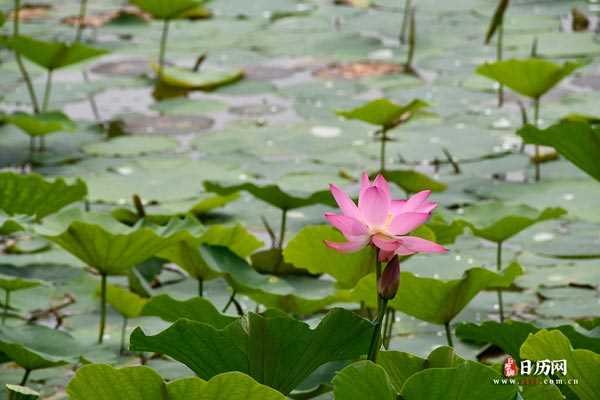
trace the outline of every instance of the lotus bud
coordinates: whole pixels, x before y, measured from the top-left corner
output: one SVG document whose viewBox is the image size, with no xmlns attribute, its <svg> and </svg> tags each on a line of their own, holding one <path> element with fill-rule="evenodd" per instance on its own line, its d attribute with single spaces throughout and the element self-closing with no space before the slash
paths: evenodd
<svg viewBox="0 0 600 400">
<path fill-rule="evenodd" d="M 381 298 L 386 300 L 390 300 L 395 297 L 399 287 L 400 273 L 400 264 L 398 256 L 396 256 L 388 263 L 379 279 L 378 286 L 378 293 Z"/>
</svg>

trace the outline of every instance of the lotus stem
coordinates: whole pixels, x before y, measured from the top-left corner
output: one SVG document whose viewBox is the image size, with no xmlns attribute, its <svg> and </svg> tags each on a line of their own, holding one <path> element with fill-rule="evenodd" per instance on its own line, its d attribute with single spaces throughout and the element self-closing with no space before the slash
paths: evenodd
<svg viewBox="0 0 600 400">
<path fill-rule="evenodd" d="M 201 278 L 199 278 L 197 279 L 198 283 L 198 295 L 201 297 L 203 297 L 204 291 L 204 280 Z"/>
<path fill-rule="evenodd" d="M 416 8 L 412 7 L 410 11 L 410 19 L 408 43 L 409 46 L 407 56 L 406 67 L 409 72 L 414 73 L 413 63 L 416 46 Z"/>
<path fill-rule="evenodd" d="M 51 94 L 52 86 L 52 70 L 49 70 L 47 74 L 46 84 L 45 88 L 43 101 L 42 106 L 42 112 L 43 112 L 47 111 L 49 104 Z"/>
<path fill-rule="evenodd" d="M 500 322 L 504 322 L 504 315 L 503 296 L 502 289 L 498 289 L 497 293 L 498 297 L 499 311 Z M 497 262 L 496 264 L 498 273 L 499 272 L 501 272 L 502 268 L 502 242 L 498 242 L 497 245 Z"/>
<path fill-rule="evenodd" d="M 392 308 L 388 307 L 385 321 L 384 325 L 383 342 L 384 349 L 388 349 L 391 342 L 392 333 L 395 322 L 396 310 Z"/>
<path fill-rule="evenodd" d="M 76 43 L 80 42 L 83 33 L 84 27 L 84 20 L 87 13 L 87 0 L 81 0 L 80 3 L 80 9 L 75 40 Z"/>
<path fill-rule="evenodd" d="M 36 94 L 32 82 L 31 78 L 24 64 L 21 56 L 19 52 L 15 50 L 15 58 L 19 68 L 22 77 L 25 82 L 31 101 L 32 108 L 34 113 L 39 113 L 39 107 Z M 13 27 L 13 37 L 18 37 L 20 33 L 20 16 L 21 0 L 14 0 L 14 9 L 13 16 L 14 14 Z"/>
<path fill-rule="evenodd" d="M 504 25 L 503 20 L 499 25 L 497 34 L 496 61 L 503 61 L 503 43 L 504 29 Z M 498 88 L 498 107 L 503 107 L 504 101 L 504 85 L 500 84 Z"/>
<path fill-rule="evenodd" d="M 238 292 L 234 289 L 231 294 L 228 301 L 222 310 L 222 313 L 225 313 L 234 301 L 237 293 Z"/>
<path fill-rule="evenodd" d="M 10 304 L 10 292 L 9 290 L 5 290 L 4 309 L 4 311 L 2 317 L 2 325 L 5 325 L 6 320 L 8 316 Z"/>
<path fill-rule="evenodd" d="M 19 385 L 21 386 L 25 386 L 32 371 L 30 369 L 26 369 L 21 381 Z"/>
<path fill-rule="evenodd" d="M 376 262 L 376 293 L 378 293 L 377 290 L 377 286 L 381 276 L 382 270 L 382 265 L 381 263 L 378 259 Z M 378 302 L 377 307 L 377 317 L 375 318 L 379 318 L 379 316 L 382 310 L 382 301 L 381 296 L 377 295 Z"/>
<path fill-rule="evenodd" d="M 165 59 L 167 43 L 168 38 L 170 21 L 169 19 L 165 19 L 163 23 L 163 29 L 161 37 L 160 45 L 159 62 L 158 81 L 161 82 L 163 74 L 163 70 L 165 65 Z"/>
<path fill-rule="evenodd" d="M 106 299 L 107 295 L 107 274 L 101 274 L 101 301 L 100 320 L 98 342 L 98 344 L 102 344 L 103 340 L 106 322 L 107 307 L 107 303 Z"/>
<path fill-rule="evenodd" d="M 125 344 L 127 329 L 128 322 L 128 318 L 127 317 L 123 317 L 123 321 L 121 333 L 120 350 L 119 352 L 122 356 L 125 352 Z"/>
<path fill-rule="evenodd" d="M 380 155 L 380 169 L 379 173 L 383 175 L 385 173 L 386 165 L 386 144 L 388 140 L 387 133 L 387 128 L 386 130 L 385 128 L 381 130 L 381 134 Z"/>
<path fill-rule="evenodd" d="M 386 312 L 388 300 L 386 299 L 379 298 L 380 307 L 379 308 L 380 310 L 378 314 L 377 321 L 376 319 L 368 355 L 368 360 L 376 363 L 377 356 L 379 351 L 381 334 L 382 323 L 384 316 Z"/>
<path fill-rule="evenodd" d="M 405 0 L 404 12 L 403 17 L 400 35 L 399 37 L 400 43 L 402 45 L 406 44 L 406 37 L 409 19 L 410 11 L 412 8 L 412 1 L 410 0 Z"/>
<path fill-rule="evenodd" d="M 450 324 L 451 323 L 447 322 L 444 325 L 445 329 L 448 346 L 453 348 L 454 347 L 453 344 L 452 334 Z"/>
<path fill-rule="evenodd" d="M 283 208 L 282 212 L 280 230 L 279 238 L 279 242 L 277 248 L 282 249 L 284 244 L 287 224 L 287 214 L 288 210 Z"/>
<path fill-rule="evenodd" d="M 535 158 L 534 162 L 535 168 L 535 181 L 537 182 L 541 180 L 541 175 L 540 154 L 540 150 L 539 145 L 535 144 Z M 534 125 L 536 128 L 539 126 L 540 98 L 534 98 Z"/>
</svg>

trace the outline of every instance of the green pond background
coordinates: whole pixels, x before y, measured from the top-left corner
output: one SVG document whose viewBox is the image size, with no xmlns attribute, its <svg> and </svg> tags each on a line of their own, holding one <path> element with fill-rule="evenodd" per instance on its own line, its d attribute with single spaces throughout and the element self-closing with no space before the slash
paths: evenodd
<svg viewBox="0 0 600 400">
<path fill-rule="evenodd" d="M 415 168 L 449 185 L 447 190 L 433 195 L 446 219 L 459 218 L 463 206 L 490 199 L 527 204 L 536 208 L 559 206 L 569 211 L 565 218 L 536 225 L 506 243 L 504 260 L 517 259 L 527 271 L 516 283 L 524 290 L 505 293 L 505 300 L 514 317 L 555 325 L 580 317 L 600 315 L 600 184 L 563 159 L 543 164 L 543 181 L 534 184 L 528 153 L 519 153 L 520 141 L 514 132 L 522 124 L 516 96 L 508 93 L 505 107 L 497 109 L 494 83 L 474 75 L 474 67 L 495 57 L 495 47 L 483 45 L 484 33 L 497 2 L 490 0 L 417 1 L 417 50 L 414 63 L 421 77 L 394 75 L 356 79 L 332 79 L 317 73 L 330 64 L 369 60 L 404 63 L 407 48 L 397 45 L 404 1 L 380 0 L 378 8 L 366 10 L 336 5 L 330 0 L 216 0 L 208 5 L 215 17 L 197 21 L 173 21 L 166 59 L 180 66 L 192 66 L 199 55 L 207 51 L 206 65 L 246 69 L 245 80 L 209 93 L 193 92 L 187 96 L 159 101 L 153 98 L 150 65 L 157 57 L 161 23 L 122 22 L 84 31 L 84 42 L 110 50 L 110 55 L 55 73 L 51 109 L 62 109 L 79 124 L 76 132 L 48 136 L 48 152 L 36 156 L 35 171 L 50 177 L 82 178 L 87 182 L 92 210 L 105 210 L 118 206 L 130 207 L 133 192 L 160 209 L 184 210 L 204 196 L 202 182 L 209 179 L 231 184 L 249 181 L 277 182 L 282 188 L 310 193 L 336 183 L 348 189 L 355 185 L 344 177 L 378 169 L 379 143 L 374 140 L 372 126 L 337 118 L 334 110 L 351 108 L 381 96 L 403 104 L 417 97 L 431 103 L 436 116 L 415 121 L 390 132 L 395 140 L 387 145 L 389 169 Z M 573 6 L 593 16 L 600 6 L 586 1 L 519 0 L 512 2 L 506 18 L 505 57 L 528 57 L 535 37 L 540 56 L 558 60 L 586 57 L 593 61 L 542 99 L 541 125 L 547 126 L 570 112 L 598 115 L 600 96 L 600 39 L 594 32 L 564 32 L 561 27 Z M 97 327 L 96 280 L 74 259 L 56 247 L 31 254 L 0 254 L 0 266 L 27 277 L 44 279 L 55 284 L 14 294 L 13 305 L 22 310 L 43 309 L 69 292 L 76 297 L 63 326 L 83 343 L 93 344 Z M 403 270 L 438 278 L 459 278 L 466 269 L 476 266 L 495 268 L 495 247 L 465 232 L 445 255 L 418 255 L 402 265 Z M 423 355 L 446 340 L 442 328 L 398 314 L 391 348 Z M 240 221 L 268 244 L 268 236 L 261 221 L 262 215 L 276 227 L 279 211 L 245 194 L 210 216 L 215 221 Z M 49 15 L 22 24 L 23 34 L 72 41 L 75 29 L 59 21 L 79 12 L 78 1 L 53 1 Z M 11 53 L 0 49 L 0 110 L 27 110 L 28 96 Z M 29 138 L 11 124 L 0 126 L 0 168 L 12 168 L 28 160 Z M 120 316 L 110 311 L 107 344 L 94 350 L 94 361 L 126 365 L 138 359 L 116 356 L 121 326 Z M 49 396 L 60 391 L 73 372 L 68 367 L 36 371 L 31 375 L 31 386 Z M 494 317 L 495 292 L 482 292 L 456 320 L 481 321 Z M 304 225 L 323 224 L 324 205 L 289 212 L 288 239 Z M 192 373 L 179 363 L 152 359 L 149 364 L 168 379 Z M 230 294 L 223 280 L 206 282 L 206 295 L 221 309 Z M 95 103 L 101 122 L 120 126 L 129 134 L 108 145 L 91 106 Z M 189 280 L 159 289 L 181 300 L 196 295 L 196 282 Z M 153 317 L 130 321 L 130 329 L 142 325 L 147 332 L 156 332 L 168 325 Z M 123 6 L 122 1 L 90 0 L 90 15 Z M 0 384 L 18 382 L 23 371 L 6 367 L 0 368 Z M 28 63 L 38 93 L 43 90 L 44 73 Z M 473 358 L 480 349 L 456 341 L 458 354 Z M 328 294 L 328 286 L 298 288 L 307 297 Z M 446 148 L 461 165 L 461 174 L 456 174 L 442 151 Z M 45 243 L 31 241 L 22 248 L 45 249 Z M 1 0 L 0 9 L 9 11 L 12 1 Z M 254 303 L 242 298 L 244 306 L 254 310 Z"/>
</svg>

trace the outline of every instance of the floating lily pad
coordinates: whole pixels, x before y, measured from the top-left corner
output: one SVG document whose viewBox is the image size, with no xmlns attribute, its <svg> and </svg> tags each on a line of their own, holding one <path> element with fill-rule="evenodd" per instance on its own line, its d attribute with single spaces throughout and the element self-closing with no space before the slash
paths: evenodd
<svg viewBox="0 0 600 400">
<path fill-rule="evenodd" d="M 172 19 L 180 17 L 185 13 L 199 6 L 204 0 L 130 0 L 131 3 L 136 5 L 144 11 L 152 15 L 153 18 L 160 19 Z"/>
<path fill-rule="evenodd" d="M 23 175 L 12 173 L 0 173 L 0 209 L 10 215 L 28 215 L 40 219 L 56 212 L 68 205 L 81 200 L 87 195 L 87 188 L 85 183 L 78 179 L 74 184 L 70 185 L 60 178 L 53 181 L 46 181 L 42 176 L 35 174 Z"/>
<path fill-rule="evenodd" d="M 229 85 L 239 81 L 244 77 L 244 70 L 217 70 L 203 69 L 197 72 L 183 68 L 166 66 L 163 69 L 161 78 L 163 83 L 172 87 L 180 88 L 190 90 L 196 90 L 211 91 L 221 87 Z M 156 72 L 159 67 L 152 65 Z"/>
<path fill-rule="evenodd" d="M 324 363 L 337 360 L 353 359 L 366 352 L 372 331 L 372 324 L 349 311 L 339 309 L 330 312 L 314 330 L 304 323 L 285 316 L 265 317 L 251 313 L 247 318 L 247 331 L 243 328 L 241 322 L 235 322 L 220 330 L 204 324 L 183 319 L 178 321 L 168 329 L 155 336 L 146 336 L 139 327 L 131 334 L 131 349 L 135 351 L 154 351 L 166 354 L 189 366 L 200 378 L 209 379 L 220 373 L 231 371 L 238 371 L 247 373 L 261 383 L 270 386 L 284 394 L 289 393 L 317 368 Z M 192 341 L 185 339 L 194 336 L 205 337 L 206 341 Z M 220 347 L 208 344 L 213 341 L 219 341 Z"/>
<path fill-rule="evenodd" d="M 134 136 L 132 137 L 120 137 L 104 142 L 95 143 L 84 146 L 83 150 L 88 154 L 100 156 L 111 156 L 128 157 L 132 156 L 158 152 L 172 152 L 177 149 L 178 143 L 174 140 L 169 138 L 153 136 L 153 137 Z"/>
</svg>

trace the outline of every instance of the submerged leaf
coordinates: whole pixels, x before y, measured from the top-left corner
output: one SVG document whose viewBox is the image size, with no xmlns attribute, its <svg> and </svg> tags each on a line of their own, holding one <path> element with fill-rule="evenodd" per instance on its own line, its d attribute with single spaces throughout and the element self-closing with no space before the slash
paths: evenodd
<svg viewBox="0 0 600 400">
<path fill-rule="evenodd" d="M 580 63 L 567 62 L 561 65 L 539 58 L 532 58 L 528 59 L 514 59 L 484 64 L 478 67 L 476 71 L 479 74 L 496 81 L 506 86 L 520 94 L 534 99 L 538 99 L 548 92 L 562 80 L 584 64 Z"/>
<path fill-rule="evenodd" d="M 596 180 L 600 181 L 600 144 L 600 130 L 592 128 L 588 123 L 578 122 L 563 122 L 542 130 L 531 125 L 527 125 L 518 131 L 518 135 L 522 137 L 526 143 L 553 147 L 564 157 Z"/>
<path fill-rule="evenodd" d="M 85 183 L 78 179 L 74 184 L 70 185 L 60 178 L 53 181 L 46 181 L 42 176 L 35 174 L 24 175 L 12 173 L 0 173 L 0 209 L 10 215 L 26 215 L 41 219 L 58 211 L 68 205 L 84 199 L 87 194 L 87 188 Z"/>
<path fill-rule="evenodd" d="M 246 320 L 239 320 L 220 330 L 208 325 L 184 319 L 178 321 L 168 329 L 155 336 L 146 336 L 139 327 L 131 334 L 131 350 L 136 351 L 152 351 L 166 354 L 187 365 L 201 378 L 209 379 L 218 374 L 229 371 L 240 371 L 248 374 L 262 383 L 272 387 L 285 394 L 289 393 L 322 364 L 332 361 L 353 359 L 367 352 L 372 332 L 372 323 L 346 310 L 337 309 L 330 312 L 315 329 L 310 329 L 308 325 L 281 314 L 271 317 L 250 313 Z M 189 340 L 194 337 L 203 338 L 203 340 Z"/>
</svg>

